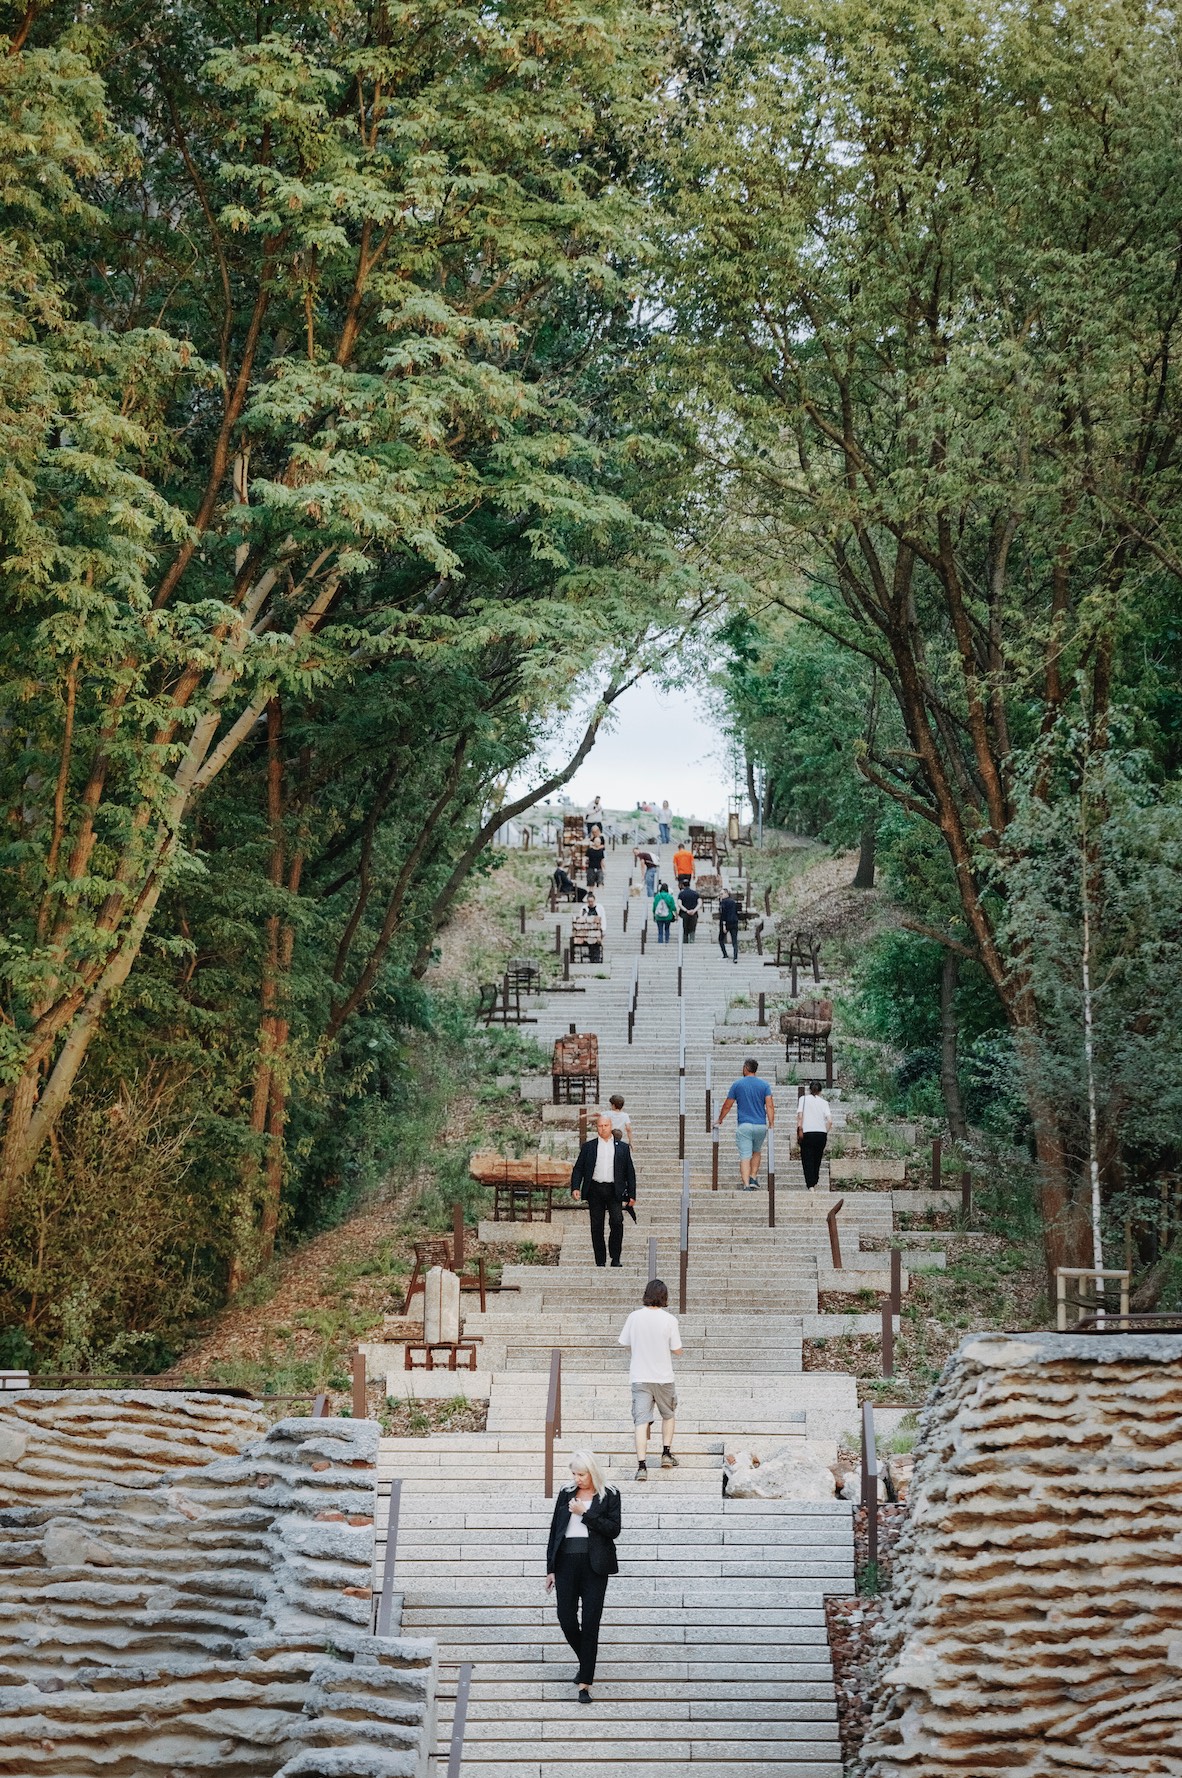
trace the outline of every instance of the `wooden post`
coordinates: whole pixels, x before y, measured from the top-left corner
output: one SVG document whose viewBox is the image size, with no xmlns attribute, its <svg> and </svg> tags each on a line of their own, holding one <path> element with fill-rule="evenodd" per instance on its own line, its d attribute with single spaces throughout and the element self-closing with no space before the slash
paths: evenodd
<svg viewBox="0 0 1182 1778">
<path fill-rule="evenodd" d="M 368 1416 L 366 1365 L 365 1354 L 356 1349 L 352 1355 L 352 1418 L 365 1420 Z"/>
<path fill-rule="evenodd" d="M 882 1377 L 892 1379 L 894 1372 L 894 1335 L 892 1305 L 889 1296 L 883 1301 L 881 1313 L 882 1317 Z"/>
<path fill-rule="evenodd" d="M 453 1204 L 453 1268 L 457 1273 L 461 1271 L 464 1263 L 465 1243 L 464 1211 L 463 1204 L 458 1201 Z"/>
<path fill-rule="evenodd" d="M 940 1190 L 941 1178 L 942 1154 L 942 1138 L 938 1135 L 932 1139 L 931 1152 L 931 1185 L 933 1190 Z"/>
</svg>

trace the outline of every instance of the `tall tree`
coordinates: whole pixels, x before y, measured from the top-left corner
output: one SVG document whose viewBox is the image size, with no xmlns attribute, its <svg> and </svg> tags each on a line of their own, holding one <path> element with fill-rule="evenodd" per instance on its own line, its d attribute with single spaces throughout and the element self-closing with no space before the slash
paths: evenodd
<svg viewBox="0 0 1182 1778">
<path fill-rule="evenodd" d="M 712 419 L 700 428 L 702 460 L 730 514 L 728 548 L 752 580 L 870 661 L 893 696 L 907 736 L 902 748 L 868 749 L 859 764 L 868 781 L 938 831 L 954 868 L 969 940 L 1003 999 L 1024 1064 L 1043 1172 L 1048 1263 L 1078 1262 L 1090 1256 L 1089 1194 L 1073 1163 L 1062 1107 L 1043 1087 L 1041 1010 L 1033 979 L 1033 936 L 1001 920 L 1020 777 L 1026 752 L 1065 721 L 1084 723 L 1093 754 L 1108 747 L 1125 651 L 1135 644 L 1139 601 L 1177 603 L 1180 574 L 1177 339 L 1182 288 L 1182 71 L 1176 14 L 1164 7 L 1077 0 L 1063 8 L 878 0 L 774 0 L 737 20 L 713 85 L 691 89 L 676 116 L 668 178 L 675 223 L 669 276 L 679 335 L 672 351 Z"/>
<path fill-rule="evenodd" d="M 68 1101 L 87 1050 L 138 956 L 162 896 L 196 867 L 188 843 L 194 809 L 242 748 L 279 729 L 279 713 L 384 658 L 424 662 L 525 648 L 527 697 L 560 700 L 620 631 L 621 609 L 661 573 L 575 397 L 574 356 L 545 350 L 557 311 L 580 316 L 584 358 L 631 301 L 625 277 L 641 248 L 640 207 L 628 188 L 641 109 L 655 74 L 654 37 L 644 11 L 621 0 L 594 11 L 573 0 L 538 9 L 510 0 L 475 10 L 442 3 L 282 3 L 257 11 L 183 3 L 149 18 L 111 1 L 76 24 L 70 5 L 30 8 L 10 40 L 6 79 L 23 113 L 13 131 L 15 173 L 1 193 L 17 249 L 0 269 L 16 356 L 2 394 L 19 447 L 0 556 L 5 596 L 0 784 L 6 809 L 2 1189 L 31 1165 Z M 468 595 L 458 528 L 486 510 L 514 529 L 526 556 L 552 567 L 547 602 L 530 611 L 492 586 Z M 594 561 L 563 554 L 579 527 L 633 560 L 606 601 Z M 272 807 L 272 888 L 288 888 L 299 849 L 281 840 L 283 797 Z M 269 971 L 282 970 L 288 942 L 279 928 Z M 44 144 L 51 173 L 29 179 Z M 270 1043 L 283 1021 L 265 1004 Z"/>
</svg>

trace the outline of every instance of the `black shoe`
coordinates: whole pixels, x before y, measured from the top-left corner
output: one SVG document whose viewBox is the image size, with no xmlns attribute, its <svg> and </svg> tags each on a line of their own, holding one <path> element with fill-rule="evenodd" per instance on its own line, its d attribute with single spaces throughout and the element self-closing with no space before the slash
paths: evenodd
<svg viewBox="0 0 1182 1778">
<path fill-rule="evenodd" d="M 581 1686 L 577 1695 L 578 1703 L 585 1705 L 590 1705 L 593 1701 L 589 1689 L 585 1686 Z"/>
<path fill-rule="evenodd" d="M 613 1268 L 617 1268 L 621 1266 L 621 1262 L 619 1259 L 611 1260 L 611 1265 Z"/>
</svg>

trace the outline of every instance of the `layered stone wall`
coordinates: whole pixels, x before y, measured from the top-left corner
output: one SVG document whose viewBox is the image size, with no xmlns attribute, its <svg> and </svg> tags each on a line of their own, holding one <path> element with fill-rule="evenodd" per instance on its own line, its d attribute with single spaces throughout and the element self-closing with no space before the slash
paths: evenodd
<svg viewBox="0 0 1182 1778">
<path fill-rule="evenodd" d="M 912 1485 L 911 1521 L 896 1550 L 893 1586 L 885 1612 L 872 1723 L 862 1751 L 868 1778 L 1058 1778 L 1059 1774 L 1182 1775 L 1182 1336 L 1030 1335 L 971 1337 L 953 1354 L 925 1416 Z"/>
<path fill-rule="evenodd" d="M 290 1419 L 259 1432 L 251 1410 L 192 1396 L 192 1413 L 174 1395 L 105 1396 L 90 1426 L 80 1400 L 32 1392 L 0 1403 L 0 1541 L 0 1774 L 174 1778 L 207 1771 L 270 1778 L 423 1778 L 434 1730 L 434 1645 L 371 1633 L 378 1427 L 369 1421 Z M 152 1471 L 154 1458 L 181 1450 L 181 1467 Z M 75 1489 L 65 1487 L 70 1447 L 78 1451 Z"/>
</svg>

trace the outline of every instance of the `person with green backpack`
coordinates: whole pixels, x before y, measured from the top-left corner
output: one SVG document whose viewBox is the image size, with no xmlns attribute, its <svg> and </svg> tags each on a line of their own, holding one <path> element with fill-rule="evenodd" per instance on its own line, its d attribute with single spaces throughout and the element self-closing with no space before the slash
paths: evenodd
<svg viewBox="0 0 1182 1778">
<path fill-rule="evenodd" d="M 667 883 L 662 882 L 652 904 L 652 914 L 656 924 L 659 944 L 668 944 L 670 928 L 676 916 L 677 908 L 674 899 L 669 890 Z"/>
</svg>

